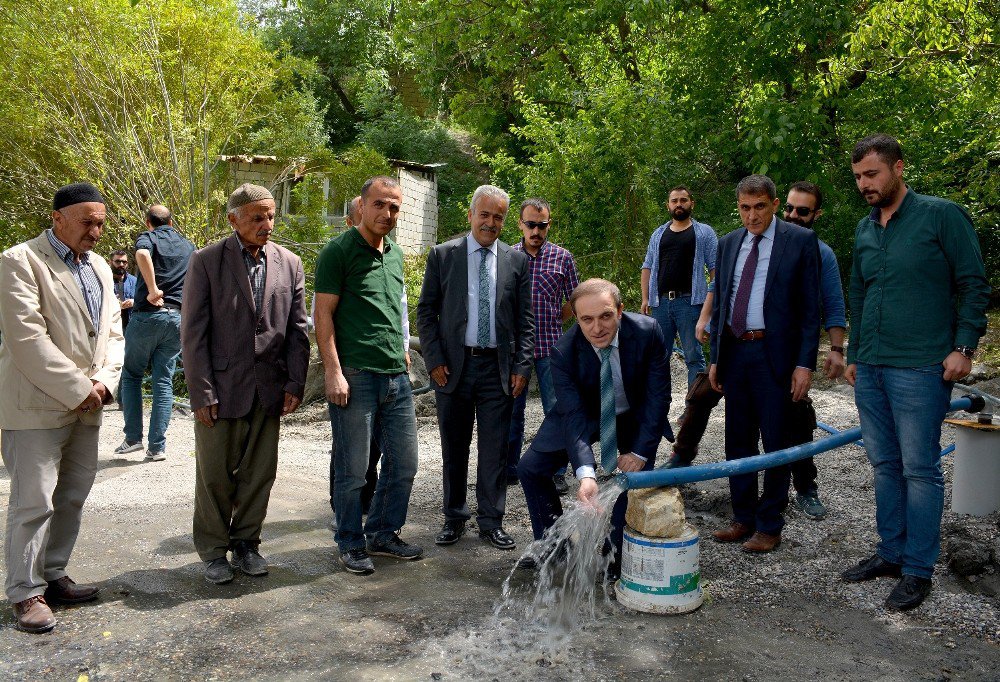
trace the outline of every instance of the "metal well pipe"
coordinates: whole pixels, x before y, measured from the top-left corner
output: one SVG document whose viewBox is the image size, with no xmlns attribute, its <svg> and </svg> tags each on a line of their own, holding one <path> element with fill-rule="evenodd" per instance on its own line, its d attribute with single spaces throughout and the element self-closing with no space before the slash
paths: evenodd
<svg viewBox="0 0 1000 682">
<path fill-rule="evenodd" d="M 627 489 L 673 486 L 682 484 L 755 472 L 783 465 L 822 453 L 857 441 L 861 435 L 860 427 L 854 427 L 822 439 L 781 450 L 735 460 L 716 462 L 687 467 L 624 473 L 617 476 L 617 482 Z M 982 411 L 986 402 L 979 396 L 965 396 L 950 402 L 949 411 L 963 410 L 973 412 Z"/>
</svg>

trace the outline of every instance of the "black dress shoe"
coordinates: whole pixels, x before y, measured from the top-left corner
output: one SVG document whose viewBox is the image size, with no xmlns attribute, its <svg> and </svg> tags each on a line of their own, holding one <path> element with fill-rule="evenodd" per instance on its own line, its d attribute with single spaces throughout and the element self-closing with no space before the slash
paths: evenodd
<svg viewBox="0 0 1000 682">
<path fill-rule="evenodd" d="M 887 608 L 899 611 L 905 611 L 915 608 L 921 604 L 931 591 L 932 579 L 908 575 L 903 575 L 886 600 L 885 604 Z"/>
<path fill-rule="evenodd" d="M 513 538 L 500 527 L 487 531 L 480 531 L 479 536 L 498 549 L 507 550 L 511 550 L 515 548 L 516 544 Z"/>
<path fill-rule="evenodd" d="M 889 562 L 876 554 L 871 557 L 860 562 L 857 566 L 842 572 L 841 577 L 845 582 L 860 582 L 874 579 L 878 577 L 886 576 L 901 577 L 901 565 Z"/>
<path fill-rule="evenodd" d="M 553 482 L 555 486 L 557 494 L 560 496 L 564 496 L 569 492 L 569 488 L 564 475 L 557 474 L 553 476 Z"/>
<path fill-rule="evenodd" d="M 435 538 L 435 544 L 443 546 L 456 543 L 465 532 L 465 522 L 461 521 L 446 521 L 443 525 L 442 529 Z"/>
</svg>

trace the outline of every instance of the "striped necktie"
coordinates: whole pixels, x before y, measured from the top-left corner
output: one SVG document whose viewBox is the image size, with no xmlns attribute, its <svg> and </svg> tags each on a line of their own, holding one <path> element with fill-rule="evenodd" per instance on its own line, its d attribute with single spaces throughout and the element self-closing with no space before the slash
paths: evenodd
<svg viewBox="0 0 1000 682">
<path fill-rule="evenodd" d="M 618 448 L 616 418 L 616 395 L 612 371 L 611 355 L 614 348 L 610 346 L 600 349 L 601 362 L 600 373 L 600 394 L 601 402 L 600 437 L 602 456 L 602 465 L 606 472 L 610 473 L 617 468 Z"/>
<path fill-rule="evenodd" d="M 489 346 L 490 340 L 490 318 L 489 291 L 490 285 L 488 259 L 489 250 L 485 247 L 478 249 L 481 253 L 481 259 L 479 270 L 478 313 L 477 336 L 477 344 L 480 348 Z"/>
</svg>

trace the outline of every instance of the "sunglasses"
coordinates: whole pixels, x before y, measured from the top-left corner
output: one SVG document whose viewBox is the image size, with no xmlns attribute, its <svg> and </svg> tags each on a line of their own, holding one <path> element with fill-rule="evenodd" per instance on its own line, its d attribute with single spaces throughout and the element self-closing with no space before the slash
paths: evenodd
<svg viewBox="0 0 1000 682">
<path fill-rule="evenodd" d="M 548 229 L 551 221 L 526 221 L 522 220 L 521 223 L 527 227 L 530 230 L 538 229 L 543 231 Z"/>
<path fill-rule="evenodd" d="M 788 214 L 795 213 L 801 217 L 805 217 L 809 215 L 814 212 L 814 209 L 808 207 L 802 206 L 794 206 L 790 204 L 786 204 L 784 208 L 785 213 Z"/>
</svg>

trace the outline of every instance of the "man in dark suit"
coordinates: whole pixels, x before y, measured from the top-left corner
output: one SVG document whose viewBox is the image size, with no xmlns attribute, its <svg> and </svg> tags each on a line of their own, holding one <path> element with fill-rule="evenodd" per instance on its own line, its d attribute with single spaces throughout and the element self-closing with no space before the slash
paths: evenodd
<svg viewBox="0 0 1000 682">
<path fill-rule="evenodd" d="M 500 188 L 483 184 L 474 193 L 468 215 L 471 234 L 434 247 L 429 253 L 418 310 L 418 330 L 426 364 L 434 383 L 442 445 L 445 524 L 435 541 L 439 546 L 457 543 L 471 517 L 466 503 L 468 467 L 473 422 L 478 426 L 477 499 L 477 521 L 481 538 L 500 549 L 514 549 L 515 543 L 502 527 L 506 496 L 506 445 L 514 399 L 526 389 L 533 357 L 534 321 L 531 307 L 530 270 L 527 256 L 498 240 L 509 205 L 509 196 Z"/>
<path fill-rule="evenodd" d="M 820 321 L 819 304 L 819 253 L 816 233 L 774 217 L 779 204 L 775 184 L 764 175 L 750 175 L 739 182 L 736 193 L 743 226 L 720 239 L 716 295 L 713 300 L 711 346 L 713 362 L 708 372 L 712 388 L 725 394 L 725 436 L 727 459 L 737 459 L 758 454 L 757 441 L 761 438 L 765 452 L 777 451 L 791 444 L 786 415 L 791 401 L 800 401 L 807 396 L 817 356 Z M 790 467 L 786 465 L 764 471 L 762 492 L 759 497 L 757 473 L 729 477 L 734 518 L 732 525 L 712 533 L 718 541 L 736 542 L 752 535 L 742 548 L 749 552 L 769 552 L 779 544 L 790 479 Z"/>
<path fill-rule="evenodd" d="M 244 183 L 228 198 L 228 218 L 235 233 L 192 254 L 186 276 L 182 309 L 181 334 L 185 375 L 195 416 L 196 482 L 193 539 L 197 551 L 206 564 L 206 578 L 217 585 L 231 581 L 235 575 L 226 553 L 232 549 L 235 566 L 248 575 L 266 575 L 268 565 L 258 551 L 261 530 L 276 472 L 280 417 L 296 410 L 302 400 L 309 356 L 304 299 L 304 274 L 300 257 L 269 241 L 274 226 L 275 202 L 267 188 Z"/>
<path fill-rule="evenodd" d="M 598 491 L 593 443 L 600 439 L 604 469 L 609 473 L 616 468 L 624 472 L 652 469 L 663 430 L 670 401 L 670 378 L 667 350 L 659 324 L 650 317 L 623 312 L 620 292 L 612 282 L 594 278 L 579 285 L 569 300 L 578 322 L 559 339 L 551 354 L 551 370 L 556 397 L 555 409 L 546 416 L 539 431 L 518 467 L 536 541 L 563 511 L 551 475 L 570 460 L 580 484 L 578 499 L 584 503 L 593 503 Z M 608 575 L 618 578 L 627 494 L 620 495 L 613 510 L 611 540 L 617 553 Z M 522 559 L 522 567 L 533 563 Z"/>
</svg>

